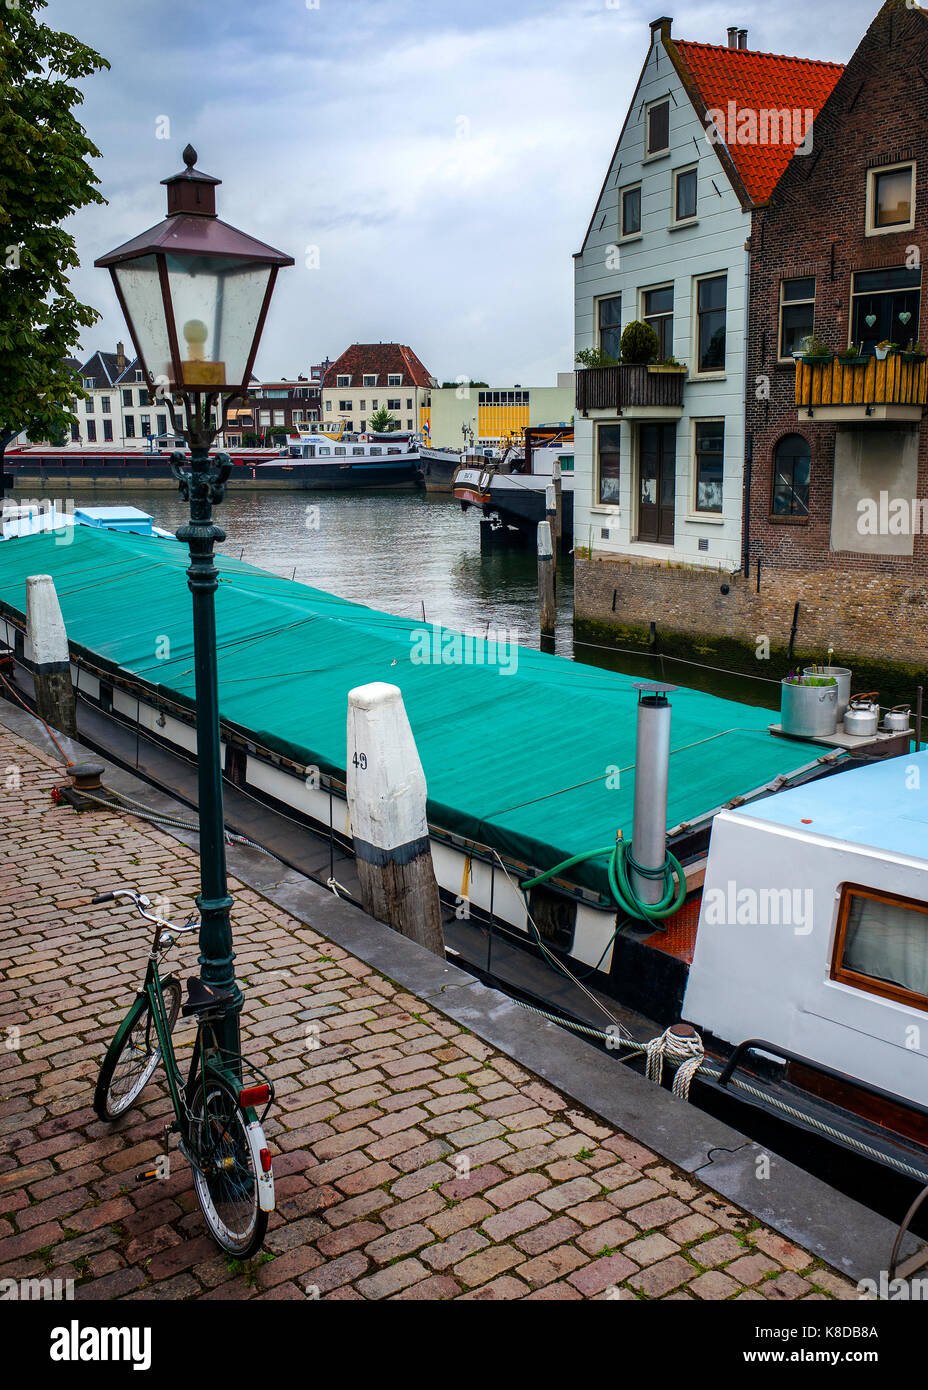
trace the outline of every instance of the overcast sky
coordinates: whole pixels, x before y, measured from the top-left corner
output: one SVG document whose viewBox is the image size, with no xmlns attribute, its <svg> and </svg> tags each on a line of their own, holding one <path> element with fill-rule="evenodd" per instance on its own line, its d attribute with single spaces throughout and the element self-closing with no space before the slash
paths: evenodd
<svg viewBox="0 0 928 1390">
<path fill-rule="evenodd" d="M 547 385 L 572 365 L 572 254 L 580 244 L 648 47 L 649 21 L 661 14 L 657 0 L 241 0 L 50 0 L 45 21 L 75 34 L 107 56 L 113 69 L 88 81 L 82 119 L 103 156 L 97 168 L 109 207 L 87 209 L 73 221 L 83 265 L 75 277 L 76 292 L 104 314 L 82 347 L 112 349 L 126 331 L 104 272 L 92 269 L 94 258 L 154 224 L 165 214 L 161 179 L 182 169 L 181 151 L 190 140 L 200 153 L 199 167 L 225 181 L 218 191 L 220 216 L 295 256 L 296 268 L 281 273 L 256 368 L 261 377 L 292 376 L 355 341 L 405 341 L 440 380 L 464 373 L 500 384 Z M 773 5 L 683 0 L 670 6 L 676 37 L 725 44 L 727 26 L 748 27 L 750 48 L 846 62 L 880 5 L 876 0 L 788 0 Z"/>
</svg>

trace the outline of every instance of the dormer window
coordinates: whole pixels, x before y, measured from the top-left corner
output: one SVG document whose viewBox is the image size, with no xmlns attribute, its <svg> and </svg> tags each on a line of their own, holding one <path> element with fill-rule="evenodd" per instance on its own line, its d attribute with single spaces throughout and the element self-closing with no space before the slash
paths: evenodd
<svg viewBox="0 0 928 1390">
<path fill-rule="evenodd" d="M 141 382 L 144 380 L 144 376 L 142 370 L 136 368 L 135 374 L 135 378 L 136 382 Z"/>
<path fill-rule="evenodd" d="M 348 374 L 344 375 L 337 375 L 337 379 L 336 383 L 338 387 L 349 387 L 351 384 L 351 376 Z"/>
<path fill-rule="evenodd" d="M 388 386 L 402 386 L 402 374 L 388 374 Z"/>
<path fill-rule="evenodd" d="M 669 151 L 669 123 L 670 103 L 668 98 L 650 104 L 646 109 L 646 156 L 653 156 Z"/>
<path fill-rule="evenodd" d="M 377 385 L 377 374 L 365 374 L 363 377 L 363 385 L 366 387 L 372 387 Z"/>
</svg>

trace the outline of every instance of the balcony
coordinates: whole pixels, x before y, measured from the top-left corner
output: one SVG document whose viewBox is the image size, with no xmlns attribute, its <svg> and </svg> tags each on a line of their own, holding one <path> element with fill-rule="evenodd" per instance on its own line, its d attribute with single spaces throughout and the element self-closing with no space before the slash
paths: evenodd
<svg viewBox="0 0 928 1390">
<path fill-rule="evenodd" d="M 677 419 L 682 416 L 684 384 L 687 374 L 685 369 L 668 368 L 640 365 L 618 365 L 578 370 L 576 374 L 576 409 L 584 416 L 591 412 L 620 413 L 624 418 Z"/>
<path fill-rule="evenodd" d="M 807 358 L 796 362 L 795 401 L 800 420 L 809 419 L 822 423 L 883 422 L 920 422 L 928 399 L 928 360 L 914 360 L 899 354 L 892 354 L 882 361 L 872 355 L 857 362 L 845 362 L 837 358 L 818 361 Z"/>
</svg>

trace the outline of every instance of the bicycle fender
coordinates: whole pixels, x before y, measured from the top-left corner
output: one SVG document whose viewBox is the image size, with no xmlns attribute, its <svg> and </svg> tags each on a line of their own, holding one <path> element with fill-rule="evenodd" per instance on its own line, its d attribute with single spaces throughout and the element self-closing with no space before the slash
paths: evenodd
<svg viewBox="0 0 928 1390">
<path fill-rule="evenodd" d="M 256 1172 L 258 1176 L 258 1197 L 260 1209 L 267 1212 L 274 1210 L 275 1203 L 274 1182 L 270 1153 L 261 1123 L 256 1119 L 246 1124 L 246 1133 Z M 264 1168 L 265 1161 L 268 1166 Z"/>
</svg>

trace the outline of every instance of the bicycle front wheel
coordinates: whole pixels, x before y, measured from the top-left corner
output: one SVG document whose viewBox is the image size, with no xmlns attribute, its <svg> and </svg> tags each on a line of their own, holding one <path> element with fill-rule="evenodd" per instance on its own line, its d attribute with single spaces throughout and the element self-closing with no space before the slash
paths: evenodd
<svg viewBox="0 0 928 1390">
<path fill-rule="evenodd" d="M 207 1073 L 205 1080 L 198 1078 L 190 1098 L 191 1136 L 195 1145 L 195 1158 L 191 1152 L 191 1162 L 197 1198 L 211 1234 L 222 1249 L 241 1259 L 251 1257 L 263 1243 L 267 1225 L 267 1213 L 260 1208 L 258 1175 L 246 1132 L 247 1118 L 236 1093 L 217 1074 Z"/>
<path fill-rule="evenodd" d="M 97 1083 L 93 1104 L 95 1112 L 101 1120 L 114 1121 L 132 1106 L 144 1090 L 161 1059 L 161 1048 L 148 996 L 142 993 L 134 1003 L 116 1034 L 103 1062 Z M 169 1033 L 173 1030 L 181 1005 L 181 989 L 179 981 L 171 975 L 160 984 Z"/>
</svg>

